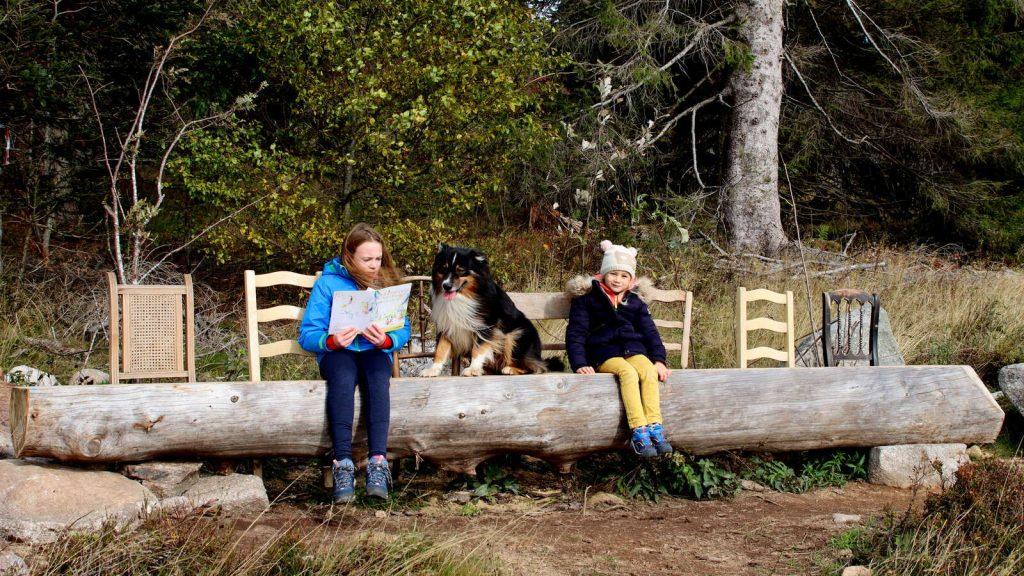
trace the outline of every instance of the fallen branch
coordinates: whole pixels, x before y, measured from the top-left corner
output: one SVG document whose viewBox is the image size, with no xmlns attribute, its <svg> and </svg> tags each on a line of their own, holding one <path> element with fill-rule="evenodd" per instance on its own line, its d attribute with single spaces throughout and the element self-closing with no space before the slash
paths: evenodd
<svg viewBox="0 0 1024 576">
<path fill-rule="evenodd" d="M 833 269 L 814 273 L 809 275 L 811 277 L 819 277 L 859 270 L 873 270 L 879 268 L 885 268 L 887 264 L 884 260 L 879 262 L 871 263 L 854 264 Z"/>
</svg>

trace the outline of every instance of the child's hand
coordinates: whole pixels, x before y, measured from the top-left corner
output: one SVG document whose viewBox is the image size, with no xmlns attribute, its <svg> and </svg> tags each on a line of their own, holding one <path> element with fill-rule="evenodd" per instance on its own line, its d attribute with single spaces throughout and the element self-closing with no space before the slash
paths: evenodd
<svg viewBox="0 0 1024 576">
<path fill-rule="evenodd" d="M 385 331 L 380 328 L 376 323 L 372 323 L 364 330 L 363 335 L 370 343 L 379 348 L 387 339 L 387 335 Z"/>
<path fill-rule="evenodd" d="M 589 366 L 583 366 L 576 370 L 576 373 L 581 374 L 589 374 L 591 375 L 596 373 L 593 367 Z"/>
<path fill-rule="evenodd" d="M 346 347 L 352 343 L 352 342 L 359 333 L 358 329 L 354 327 L 346 327 L 340 331 L 332 334 L 336 344 L 342 347 Z"/>
<path fill-rule="evenodd" d="M 659 381 L 665 382 L 671 373 L 671 371 L 664 363 L 659 361 L 654 364 L 657 372 Z"/>
</svg>

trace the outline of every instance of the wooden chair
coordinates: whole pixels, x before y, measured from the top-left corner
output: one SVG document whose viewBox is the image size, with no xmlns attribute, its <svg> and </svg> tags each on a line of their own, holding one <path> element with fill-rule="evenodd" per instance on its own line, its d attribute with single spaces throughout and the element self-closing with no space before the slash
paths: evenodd
<svg viewBox="0 0 1024 576">
<path fill-rule="evenodd" d="M 821 337 L 824 366 L 838 366 L 842 360 L 868 360 L 870 366 L 878 366 L 878 329 L 880 305 L 880 299 L 878 295 L 855 289 L 840 289 L 822 294 L 822 328 Z M 831 327 L 834 322 L 836 326 L 835 340 L 833 339 Z M 864 333 L 865 319 L 868 323 L 868 334 L 866 339 Z M 834 321 L 832 314 L 833 304 L 837 315 Z"/>
<path fill-rule="evenodd" d="M 691 291 L 677 290 L 661 290 L 654 287 L 647 289 L 645 296 L 648 302 L 680 303 L 682 320 L 667 320 L 654 318 L 655 325 L 664 329 L 682 329 L 682 335 L 679 342 L 664 341 L 665 351 L 679 351 L 680 366 L 685 369 L 689 364 L 691 319 L 693 295 Z M 564 292 L 512 292 L 508 295 L 527 318 L 535 322 L 542 320 L 568 319 L 571 300 Z M 543 344 L 543 350 L 553 350 L 564 351 L 566 347 L 563 339 L 562 341 Z M 456 372 L 453 366 L 453 374 Z"/>
<path fill-rule="evenodd" d="M 244 274 L 244 284 L 246 308 L 246 325 L 250 382 L 261 382 L 261 362 L 263 358 L 287 354 L 294 354 L 312 356 L 313 354 L 302 349 L 295 337 L 266 344 L 259 344 L 259 323 L 283 320 L 301 321 L 305 308 L 300 306 L 288 305 L 281 305 L 259 310 L 257 303 L 257 289 L 280 285 L 287 285 L 311 289 L 320 274 L 304 275 L 286 271 L 280 271 L 257 275 L 253 270 L 246 270 Z"/>
<path fill-rule="evenodd" d="M 789 367 L 795 367 L 793 295 L 791 291 L 779 293 L 764 289 L 749 290 L 738 286 L 736 303 L 737 307 L 737 338 L 738 368 L 746 369 L 749 363 L 762 358 L 768 358 L 783 362 Z M 786 334 L 786 350 L 779 350 L 764 346 L 751 349 L 747 349 L 747 333 L 756 330 L 765 330 Z M 766 317 L 747 319 L 747 304 L 755 301 L 767 301 L 786 306 L 786 321 L 782 322 Z"/>
<path fill-rule="evenodd" d="M 116 274 L 108 272 L 110 325 L 110 382 L 117 385 L 121 380 L 173 378 L 196 382 L 195 363 L 194 298 L 191 276 L 185 273 L 183 285 L 118 285 Z"/>
</svg>

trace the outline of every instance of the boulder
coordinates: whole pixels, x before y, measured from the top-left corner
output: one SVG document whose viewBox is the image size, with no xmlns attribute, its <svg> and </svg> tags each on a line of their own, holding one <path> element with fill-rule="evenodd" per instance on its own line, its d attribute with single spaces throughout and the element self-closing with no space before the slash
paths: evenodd
<svg viewBox="0 0 1024 576">
<path fill-rule="evenodd" d="M 955 482 L 955 473 L 961 465 L 969 463 L 966 444 L 913 444 L 875 447 L 870 451 L 868 467 L 868 478 L 870 483 L 906 488 L 915 486 L 932 487 L 941 487 L 950 485 Z"/>
<path fill-rule="evenodd" d="M 1018 411 L 1024 414 L 1024 364 L 1013 364 L 1002 367 L 998 374 L 998 383 L 1000 388 L 1006 396 Z"/>
<path fill-rule="evenodd" d="M 213 511 L 228 514 L 257 514 L 266 510 L 270 504 L 262 479 L 254 475 L 234 474 L 229 476 L 214 476 L 202 477 L 180 495 L 162 499 L 157 506 L 159 511 L 177 513 L 200 510 L 205 511 Z"/>
<path fill-rule="evenodd" d="M 878 342 L 878 357 L 880 366 L 901 366 L 905 363 L 896 340 L 885 308 L 881 307 L 879 311 Z M 802 339 L 796 347 L 796 362 L 798 366 L 811 367 L 819 366 L 819 360 L 821 356 L 821 331 L 819 330 Z M 834 342 L 841 324 L 845 331 L 845 318 L 841 316 L 830 325 L 831 336 Z M 869 365 L 869 361 L 844 361 L 843 366 Z M 870 317 L 870 305 L 865 305 L 864 317 L 866 322 Z M 868 329 L 865 325 L 864 338 L 868 338 Z M 816 357 L 814 348 L 818 349 Z M 857 333 L 856 325 L 853 334 Z"/>
<path fill-rule="evenodd" d="M 765 486 L 755 481 L 743 479 L 740 483 L 742 490 L 757 492 L 764 492 L 768 490 Z"/>
<path fill-rule="evenodd" d="M 27 565 L 21 557 L 13 552 L 8 551 L 6 552 L 0 552 L 0 575 L 7 576 L 29 576 L 30 572 Z"/>
<path fill-rule="evenodd" d="M 844 569 L 841 576 L 872 576 L 872 570 L 865 566 L 849 566 Z"/>
<path fill-rule="evenodd" d="M 34 386 L 52 386 L 59 385 L 58 379 L 54 376 L 41 371 L 35 368 L 24 365 L 15 366 L 5 374 L 5 381 L 9 384 L 13 385 Z"/>
<path fill-rule="evenodd" d="M 89 385 L 108 384 L 110 381 L 110 375 L 106 372 L 97 369 L 85 368 L 74 373 L 69 380 L 69 385 Z"/>
<path fill-rule="evenodd" d="M 133 527 L 156 501 L 156 497 L 144 486 L 121 475 L 110 472 L 85 470 L 47 464 L 30 463 L 19 460 L 1 460 L 0 465 L 0 538 L 33 543 L 53 542 L 65 527 L 75 531 L 96 531 L 109 520 L 124 527 Z"/>
<path fill-rule="evenodd" d="M 125 466 L 122 472 L 125 476 L 139 481 L 159 498 L 164 498 L 180 495 L 193 485 L 199 477 L 199 472 L 203 463 L 195 462 L 148 462 Z"/>
<path fill-rule="evenodd" d="M 850 514 L 835 513 L 833 516 L 833 521 L 838 524 L 846 524 L 857 523 L 861 522 L 862 518 L 860 515 Z"/>
</svg>

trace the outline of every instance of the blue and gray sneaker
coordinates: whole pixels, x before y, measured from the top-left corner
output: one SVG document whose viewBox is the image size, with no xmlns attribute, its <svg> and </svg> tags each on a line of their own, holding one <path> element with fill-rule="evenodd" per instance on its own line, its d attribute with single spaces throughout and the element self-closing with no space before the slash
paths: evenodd
<svg viewBox="0 0 1024 576">
<path fill-rule="evenodd" d="M 366 491 L 367 495 L 383 499 L 388 499 L 388 489 L 392 482 L 390 470 L 387 460 L 382 457 L 370 457 L 367 468 Z"/>
<path fill-rule="evenodd" d="M 673 452 L 673 448 L 664 435 L 664 431 L 661 423 L 655 423 L 648 426 L 648 430 L 649 436 L 658 454 L 669 454 Z"/>
<path fill-rule="evenodd" d="M 333 503 L 348 503 L 353 501 L 355 496 L 354 486 L 355 482 L 355 467 L 353 462 L 350 458 L 346 458 L 340 461 L 335 460 L 332 467 L 333 477 Z"/>
<path fill-rule="evenodd" d="M 655 457 L 658 453 L 652 443 L 647 427 L 641 426 L 633 429 L 630 443 L 636 454 L 644 458 Z"/>
</svg>

